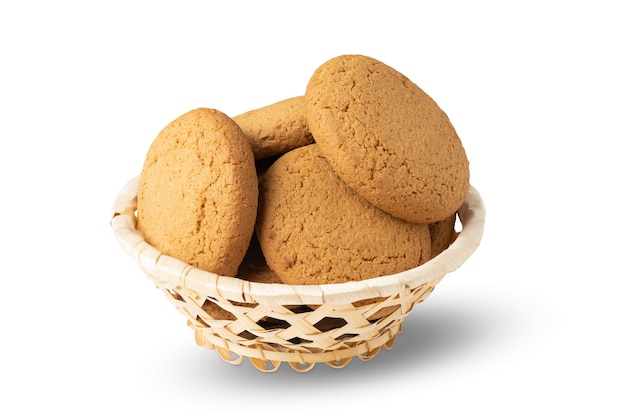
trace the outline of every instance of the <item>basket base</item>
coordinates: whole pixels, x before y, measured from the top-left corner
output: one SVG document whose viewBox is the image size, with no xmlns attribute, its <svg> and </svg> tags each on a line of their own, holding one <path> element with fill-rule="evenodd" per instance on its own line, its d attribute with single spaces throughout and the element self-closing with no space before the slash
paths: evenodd
<svg viewBox="0 0 626 417">
<path fill-rule="evenodd" d="M 289 310 L 283 306 L 277 309 L 283 313 L 272 312 L 274 321 L 258 320 L 270 312 L 269 306 L 220 304 L 237 312 L 246 311 L 234 320 L 227 318 L 217 319 L 202 313 L 220 314 L 215 309 L 217 301 L 208 303 L 212 308 L 206 311 L 193 301 L 195 297 L 188 291 L 163 291 L 167 296 L 188 319 L 186 324 L 194 330 L 196 345 L 215 351 L 223 360 L 234 365 L 241 364 L 245 356 L 254 367 L 263 372 L 275 372 L 283 362 L 298 372 L 310 371 L 317 363 L 324 363 L 334 368 L 343 368 L 355 357 L 365 361 L 372 360 L 382 349 L 389 350 L 394 346 L 396 335 L 402 332 L 402 322 L 414 307 L 427 298 L 444 276 L 440 276 L 414 289 L 407 288 L 399 293 L 385 298 L 378 298 L 368 303 L 359 302 L 348 305 L 326 305 L 313 309 L 308 306 L 292 306 Z M 197 297 L 202 301 L 205 297 Z"/>
<path fill-rule="evenodd" d="M 255 368 L 263 372 L 274 372 L 278 370 L 282 363 L 286 362 L 293 369 L 298 372 L 308 372 L 318 363 L 324 363 L 329 366 L 338 369 L 343 368 L 350 363 L 355 356 L 363 361 L 368 361 L 374 358 L 382 349 L 391 350 L 395 343 L 396 336 L 402 332 L 402 324 L 398 323 L 377 338 L 359 343 L 351 347 L 332 351 L 306 352 L 294 349 L 278 349 L 268 344 L 261 344 L 257 343 L 249 346 L 243 346 L 231 343 L 213 334 L 206 332 L 207 328 L 198 328 L 189 320 L 187 324 L 194 330 L 196 344 L 203 348 L 216 351 L 219 357 L 226 362 L 235 365 L 241 365 L 245 356 Z"/>
</svg>

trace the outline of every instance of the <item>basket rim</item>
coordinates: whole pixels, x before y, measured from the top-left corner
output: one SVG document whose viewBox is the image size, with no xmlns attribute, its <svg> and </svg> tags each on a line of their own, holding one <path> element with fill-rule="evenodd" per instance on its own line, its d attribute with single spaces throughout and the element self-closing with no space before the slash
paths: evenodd
<svg viewBox="0 0 626 417">
<path fill-rule="evenodd" d="M 445 250 L 429 261 L 417 267 L 394 274 L 371 278 L 363 280 L 332 284 L 302 285 L 276 284 L 251 282 L 240 278 L 223 276 L 197 268 L 182 261 L 164 254 L 146 242 L 136 228 L 137 193 L 139 184 L 139 175 L 127 182 L 115 198 L 110 217 L 110 225 L 116 238 L 122 249 L 138 263 L 140 267 L 159 288 L 173 289 L 180 287 L 190 289 L 206 296 L 217 298 L 226 298 L 232 301 L 272 305 L 285 304 L 348 304 L 358 300 L 394 295 L 408 288 L 413 289 L 436 279 L 459 268 L 473 253 L 479 245 L 483 235 L 486 214 L 483 201 L 477 189 L 470 184 L 465 200 L 457 212 L 462 228 L 454 242 Z"/>
</svg>

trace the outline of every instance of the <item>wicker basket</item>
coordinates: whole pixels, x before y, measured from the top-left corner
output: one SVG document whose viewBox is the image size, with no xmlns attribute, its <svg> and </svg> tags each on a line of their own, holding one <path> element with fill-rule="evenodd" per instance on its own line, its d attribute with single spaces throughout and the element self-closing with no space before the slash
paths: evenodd
<svg viewBox="0 0 626 417">
<path fill-rule="evenodd" d="M 483 232 L 485 212 L 480 194 L 471 185 L 466 199 L 458 214 L 462 229 L 453 243 L 445 251 L 421 266 L 397 274 L 348 283 L 319 285 L 295 285 L 255 283 L 236 278 L 221 276 L 199 269 L 161 253 L 147 243 L 136 229 L 136 200 L 138 181 L 137 176 L 122 188 L 114 203 L 111 218 L 111 227 L 121 247 L 138 263 L 140 268 L 188 320 L 188 325 L 194 330 L 196 343 L 202 347 L 215 350 L 223 360 L 233 364 L 240 364 L 245 356 L 259 370 L 267 372 L 276 371 L 282 362 L 287 362 L 295 371 L 306 372 L 321 362 L 336 368 L 343 368 L 355 357 L 368 361 L 382 349 L 392 349 L 396 335 L 402 331 L 402 322 L 416 304 L 423 301 L 446 274 L 459 268 L 479 245 Z M 210 314 L 217 310 L 229 312 L 233 320 L 224 320 Z"/>
</svg>

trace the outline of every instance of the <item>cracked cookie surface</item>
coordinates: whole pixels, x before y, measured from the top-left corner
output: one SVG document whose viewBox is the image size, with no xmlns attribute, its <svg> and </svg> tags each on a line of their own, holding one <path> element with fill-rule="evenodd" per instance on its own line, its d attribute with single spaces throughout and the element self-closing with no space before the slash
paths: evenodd
<svg viewBox="0 0 626 417">
<path fill-rule="evenodd" d="M 156 137 L 148 150 L 140 176 L 137 200 L 137 226 L 147 242 L 163 253 L 202 269 L 221 275 L 234 276 L 246 252 L 253 232 L 258 202 L 258 182 L 252 150 L 244 134 L 232 119 L 216 109 L 198 108 L 182 115 L 165 127 Z"/>
<path fill-rule="evenodd" d="M 313 138 L 308 128 L 304 111 L 304 96 L 296 96 L 234 116 L 233 120 L 237 123 L 249 139 L 256 160 L 282 154 L 292 149 L 312 143 Z"/>
<path fill-rule="evenodd" d="M 279 158 L 262 176 L 259 183 L 259 210 L 256 228 L 256 233 L 267 263 L 283 282 L 289 284 L 319 284 L 355 281 L 395 273 L 418 266 L 430 258 L 430 237 L 427 225 L 407 222 L 386 213 L 368 202 L 346 185 L 336 174 L 316 144 L 311 144 L 291 151 Z"/>
<path fill-rule="evenodd" d="M 447 116 L 429 96 L 404 75 L 380 61 L 361 55 L 342 55 L 329 60 L 320 66 L 310 78 L 305 95 L 305 111 L 309 128 L 321 150 L 340 177 L 351 187 L 371 203 L 395 216 L 411 222 L 430 223 L 441 220 L 453 214 L 462 204 L 469 188 L 469 164 L 462 143 Z"/>
</svg>

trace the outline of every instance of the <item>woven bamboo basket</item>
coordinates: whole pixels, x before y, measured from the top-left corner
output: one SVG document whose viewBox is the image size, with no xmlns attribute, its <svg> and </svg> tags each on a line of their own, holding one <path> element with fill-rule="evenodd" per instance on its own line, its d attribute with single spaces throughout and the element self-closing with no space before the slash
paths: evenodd
<svg viewBox="0 0 626 417">
<path fill-rule="evenodd" d="M 355 357 L 365 361 L 372 359 L 382 349 L 392 349 L 397 334 L 402 333 L 402 322 L 415 305 L 425 300 L 447 273 L 455 271 L 472 255 L 482 239 L 485 216 L 483 201 L 477 190 L 471 185 L 466 200 L 457 213 L 462 227 L 453 243 L 444 251 L 423 265 L 397 274 L 338 284 L 312 285 L 293 285 L 250 282 L 239 278 L 222 276 L 196 268 L 177 259 L 164 255 L 146 242 L 136 228 L 136 199 L 139 181 L 137 177 L 127 183 L 120 191 L 114 203 L 111 215 L 111 227 L 118 242 L 125 252 L 132 257 L 147 276 L 187 319 L 187 324 L 194 330 L 196 343 L 202 347 L 215 350 L 222 359 L 233 364 L 240 364 L 246 356 L 255 368 L 265 372 L 276 371 L 282 363 L 288 363 L 295 371 L 306 372 L 320 362 L 335 368 L 343 368 Z M 217 310 L 229 312 L 233 319 L 225 320 L 212 313 Z"/>
</svg>

